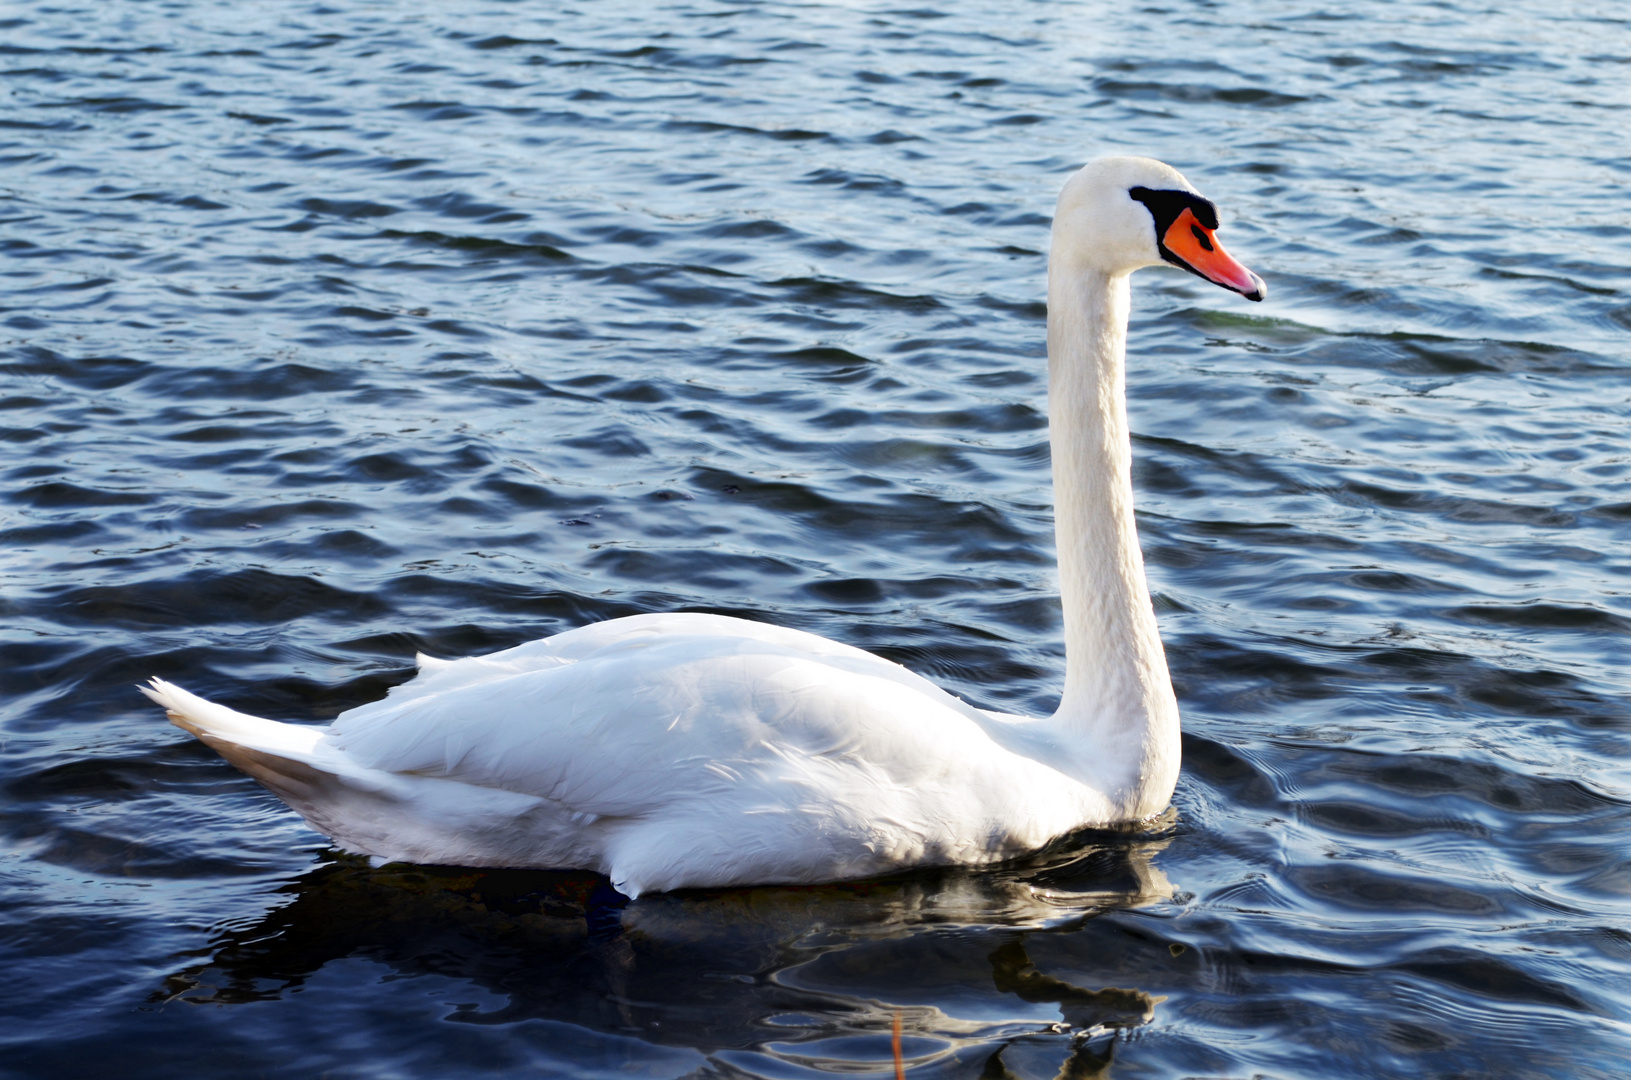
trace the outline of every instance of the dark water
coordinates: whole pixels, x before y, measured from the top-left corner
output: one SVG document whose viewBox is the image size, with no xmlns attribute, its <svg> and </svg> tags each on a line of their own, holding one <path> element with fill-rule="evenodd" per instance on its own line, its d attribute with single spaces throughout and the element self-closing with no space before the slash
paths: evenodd
<svg viewBox="0 0 1631 1080">
<path fill-rule="evenodd" d="M 1311 3 L 804 5 L 786 3 L 393 5 L 342 0 L 322 6 L 23 2 L 0 11 L 0 676 L 4 681 L 0 1075 L 24 1077 L 809 1076 L 887 1071 L 897 1013 L 909 1076 L 1625 1077 L 1631 1069 L 1631 226 L 1631 26 L 1615 4 Z M 367 867 L 332 852 L 289 811 L 162 718 L 131 686 L 153 673 L 263 716 L 322 721 L 408 677 L 413 652 L 479 653 L 623 613 L 707 609 L 796 626 L 878 650 L 988 708 L 1051 710 L 1062 674 L 1045 426 L 1042 284 L 1051 200 L 1070 169 L 1102 152 L 1144 152 L 1175 163 L 1222 206 L 1228 245 L 1272 286 L 1260 307 L 1170 270 L 1137 277 L 1129 372 L 1142 538 L 1186 725 L 1184 773 L 1169 822 L 1139 834 L 1086 836 L 1004 871 L 927 873 L 860 885 L 650 897 L 627 909 L 622 935 L 591 941 L 582 914 L 590 877 Z"/>
</svg>

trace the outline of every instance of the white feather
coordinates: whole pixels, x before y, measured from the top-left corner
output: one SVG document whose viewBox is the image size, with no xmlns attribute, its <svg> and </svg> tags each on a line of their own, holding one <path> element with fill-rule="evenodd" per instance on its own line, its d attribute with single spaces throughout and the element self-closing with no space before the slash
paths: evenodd
<svg viewBox="0 0 1631 1080">
<path fill-rule="evenodd" d="M 906 669 L 864 651 L 795 630 L 701 614 L 643 615 L 592 625 L 491 655 L 447 662 L 420 655 L 416 678 L 322 728 L 276 723 L 217 706 L 156 678 L 144 691 L 182 725 L 271 789 L 341 847 L 378 858 L 454 864 L 577 868 L 601 871 L 628 895 L 680 887 L 841 880 L 927 864 L 980 864 L 1018 855 L 1077 827 L 1145 818 L 1165 808 L 1178 774 L 1178 721 L 1134 531 L 1122 376 L 1129 270 L 1159 261 L 1149 211 L 1126 195 L 1137 185 L 1193 191 L 1178 173 L 1154 161 L 1123 158 L 1093 164 L 1070 179 L 1061 197 L 1050 264 L 1050 389 L 1067 659 L 1066 695 L 1054 717 L 1033 720 L 976 710 Z"/>
</svg>

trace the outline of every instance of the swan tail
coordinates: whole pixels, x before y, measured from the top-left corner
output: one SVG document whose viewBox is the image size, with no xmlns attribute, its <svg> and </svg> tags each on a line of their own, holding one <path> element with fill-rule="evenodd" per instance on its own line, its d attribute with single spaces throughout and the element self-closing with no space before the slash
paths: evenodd
<svg viewBox="0 0 1631 1080">
<path fill-rule="evenodd" d="M 249 715 L 206 700 L 164 680 L 153 678 L 148 685 L 138 687 L 142 693 L 165 709 L 171 722 L 218 749 L 225 743 L 274 755 L 290 755 L 301 758 L 309 758 L 323 733 L 320 729 L 278 722 Z"/>
<path fill-rule="evenodd" d="M 300 814 L 312 828 L 333 840 L 342 849 L 370 856 L 395 855 L 385 822 L 392 817 L 401 803 L 388 775 L 355 764 L 320 744 L 326 729 L 279 722 L 246 714 L 206 700 L 162 679 L 152 678 L 147 686 L 137 687 L 150 699 L 165 708 L 172 723 L 197 737 Z"/>
<path fill-rule="evenodd" d="M 277 722 L 245 714 L 206 700 L 157 678 L 138 689 L 166 710 L 172 723 L 191 733 L 299 813 L 314 830 L 330 838 L 341 849 L 380 860 L 477 865 L 525 865 L 525 853 L 509 849 L 516 839 L 510 829 L 489 827 L 486 823 L 524 820 L 541 802 L 537 797 L 425 776 L 391 773 L 361 765 L 324 740 L 326 728 Z"/>
</svg>

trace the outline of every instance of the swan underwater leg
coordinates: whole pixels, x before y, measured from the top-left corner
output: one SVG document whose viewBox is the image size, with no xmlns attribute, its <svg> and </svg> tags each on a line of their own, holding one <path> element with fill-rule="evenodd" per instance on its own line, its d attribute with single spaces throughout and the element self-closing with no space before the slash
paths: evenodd
<svg viewBox="0 0 1631 1080">
<path fill-rule="evenodd" d="M 630 898 L 650 890 L 852 880 L 928 864 L 987 864 L 1022 854 L 1077 829 L 1147 820 L 1167 808 L 1179 775 L 1179 718 L 1145 577 L 1134 518 L 1125 387 L 1125 346 L 1132 270 L 1169 263 L 1255 302 L 1267 295 L 1263 280 L 1230 257 L 1216 239 L 1217 209 L 1172 167 L 1143 157 L 1093 161 L 1066 180 L 1054 218 L 1048 268 L 1049 409 L 1060 591 L 1066 646 L 1065 692 L 1053 717 L 1027 718 L 982 712 L 891 661 L 811 634 L 723 616 L 655 613 L 595 623 L 487 656 L 445 661 L 421 657 L 417 677 L 323 727 L 282 723 L 236 712 L 156 678 L 140 689 L 182 727 L 269 789 L 339 847 L 381 861 L 592 870 Z"/>
</svg>

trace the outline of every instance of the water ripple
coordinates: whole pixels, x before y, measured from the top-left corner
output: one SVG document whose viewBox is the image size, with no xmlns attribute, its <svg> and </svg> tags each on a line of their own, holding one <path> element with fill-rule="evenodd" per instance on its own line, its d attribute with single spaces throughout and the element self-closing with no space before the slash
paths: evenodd
<svg viewBox="0 0 1631 1080">
<path fill-rule="evenodd" d="M 897 1014 L 906 1065 L 956 1075 L 1622 1075 L 1628 1047 L 1631 604 L 1627 604 L 1629 230 L 1607 209 L 1629 168 L 1619 20 L 1587 4 L 1325 9 L 1294 0 L 1163 10 L 1002 3 L 906 8 L 708 3 L 544 12 L 491 3 L 444 14 L 374 5 L 17 7 L 0 21 L 0 251 L 0 472 L 4 953 L 20 976 L 3 996 L 8 1073 L 78 1075 L 115 1055 L 131 1076 L 216 1075 L 815 1075 L 888 1069 Z M 1147 271 L 1136 285 L 1129 374 L 1141 540 L 1187 729 L 1175 815 L 1145 831 L 1083 835 L 999 871 L 642 899 L 609 943 L 588 933 L 583 876 L 370 866 L 334 853 L 256 785 L 156 717 L 129 687 L 155 673 L 266 716 L 323 721 L 409 677 L 413 656 L 486 652 L 593 620 L 646 611 L 711 610 L 808 629 L 879 651 L 985 707 L 1042 712 L 1056 704 L 1062 663 L 1047 464 L 1043 281 L 1051 200 L 1068 169 L 1107 151 L 1170 159 L 1221 205 L 1231 246 L 1272 282 L 1273 299 L 1249 312 L 1181 274 Z"/>
</svg>

